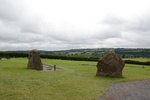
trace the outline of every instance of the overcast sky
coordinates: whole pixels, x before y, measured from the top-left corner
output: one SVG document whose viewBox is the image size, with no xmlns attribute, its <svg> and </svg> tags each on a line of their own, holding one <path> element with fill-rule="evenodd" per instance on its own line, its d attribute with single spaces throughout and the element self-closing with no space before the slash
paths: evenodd
<svg viewBox="0 0 150 100">
<path fill-rule="evenodd" d="M 113 48 L 111 47 L 118 48 L 150 48 L 150 0 L 0 0 L 0 50 L 28 50 L 32 49 L 45 50 L 60 50 L 69 49 L 92 48 Z"/>
</svg>

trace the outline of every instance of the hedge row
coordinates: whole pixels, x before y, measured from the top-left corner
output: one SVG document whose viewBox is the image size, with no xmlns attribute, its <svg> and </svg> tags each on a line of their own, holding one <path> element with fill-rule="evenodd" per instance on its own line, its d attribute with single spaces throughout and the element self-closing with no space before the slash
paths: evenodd
<svg viewBox="0 0 150 100">
<path fill-rule="evenodd" d="M 150 65 L 150 61 L 144 62 L 137 61 L 131 60 L 125 60 L 123 61 L 127 64 L 132 64 L 145 65 Z"/>
<path fill-rule="evenodd" d="M 82 57 L 76 56 L 67 56 L 53 55 L 45 55 L 41 54 L 40 56 L 41 58 L 54 59 L 68 60 L 82 61 L 98 61 L 99 58 L 97 57 L 86 57 L 80 56 Z"/>
<path fill-rule="evenodd" d="M 76 56 L 68 56 L 54 55 L 41 54 L 40 56 L 41 58 L 54 59 L 70 60 L 83 61 L 97 61 L 100 59 L 97 57 L 86 57 L 80 56 L 82 57 Z M 28 57 L 28 54 L 26 53 L 10 52 L 0 52 L 0 58 L 6 57 L 4 58 L 18 57 Z M 125 60 L 123 61 L 127 64 L 131 64 L 146 65 L 150 65 L 150 61 L 146 62 L 143 62 L 131 60 Z"/>
<path fill-rule="evenodd" d="M 68 56 L 54 55 L 40 54 L 40 56 L 41 58 L 54 59 L 71 60 L 82 61 L 98 61 L 99 58 L 97 57 L 86 57 L 80 56 L 82 57 L 76 56 Z M 10 52 L 0 52 L 0 58 L 6 57 L 5 58 L 20 57 L 28 57 L 28 54 L 26 53 Z"/>
<path fill-rule="evenodd" d="M 24 53 L 12 52 L 0 52 L 0 58 L 6 57 L 5 58 L 20 57 L 28 57 L 28 54 Z"/>
</svg>

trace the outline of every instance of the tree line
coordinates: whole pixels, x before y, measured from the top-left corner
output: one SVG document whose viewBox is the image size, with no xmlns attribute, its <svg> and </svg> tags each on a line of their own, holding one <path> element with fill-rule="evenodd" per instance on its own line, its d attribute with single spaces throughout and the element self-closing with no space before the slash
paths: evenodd
<svg viewBox="0 0 150 100">
<path fill-rule="evenodd" d="M 42 58 L 51 59 L 55 59 L 68 60 L 83 61 L 97 61 L 101 58 L 97 57 L 93 57 L 79 56 L 68 56 L 56 55 L 44 54 L 40 54 L 41 59 Z M 19 52 L 0 52 L 0 59 L 3 58 L 7 58 L 7 59 L 15 57 L 28 57 L 28 53 L 26 52 L 27 53 Z M 125 63 L 131 64 L 146 65 L 150 65 L 150 61 L 146 62 L 135 61 L 131 60 L 124 60 Z"/>
<path fill-rule="evenodd" d="M 68 56 L 56 55 L 44 54 L 40 54 L 41 59 L 42 58 L 51 59 L 57 59 L 66 60 L 70 60 L 85 61 L 98 61 L 99 58 L 97 57 L 91 57 L 77 56 Z M 28 57 L 28 53 L 16 52 L 0 52 L 0 58 L 7 58 L 10 59 L 8 58 L 19 57 Z"/>
</svg>

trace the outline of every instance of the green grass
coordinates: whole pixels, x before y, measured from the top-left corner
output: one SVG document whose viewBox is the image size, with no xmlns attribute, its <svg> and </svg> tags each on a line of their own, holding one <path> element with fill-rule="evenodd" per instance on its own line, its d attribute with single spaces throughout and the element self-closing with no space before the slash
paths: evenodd
<svg viewBox="0 0 150 100">
<path fill-rule="evenodd" d="M 96 66 L 97 62 L 75 61 L 60 60 L 42 59 L 43 64 L 54 65 L 54 63 L 57 67 L 61 68 L 61 70 L 53 71 L 38 71 L 29 69 L 28 70 L 26 66 L 27 64 L 27 58 L 11 58 L 13 59 L 5 60 L 0 60 L 0 100 L 94 100 L 99 97 L 101 96 L 105 96 L 105 92 L 106 90 L 110 85 L 115 83 L 128 81 L 135 80 L 146 79 L 150 78 L 150 66 L 145 66 L 145 68 L 140 67 L 142 66 L 136 65 L 126 64 L 126 66 L 123 71 L 123 78 L 103 77 L 99 77 L 95 76 L 96 72 Z"/>
<path fill-rule="evenodd" d="M 150 58 L 126 58 L 123 60 L 131 60 L 136 61 L 145 62 L 150 61 Z"/>
</svg>

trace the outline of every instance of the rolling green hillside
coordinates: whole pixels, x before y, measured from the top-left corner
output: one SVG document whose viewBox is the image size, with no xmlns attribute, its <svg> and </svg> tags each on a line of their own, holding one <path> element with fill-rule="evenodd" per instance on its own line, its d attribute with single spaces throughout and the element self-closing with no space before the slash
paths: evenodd
<svg viewBox="0 0 150 100">
<path fill-rule="evenodd" d="M 150 49 L 137 49 L 121 48 L 97 48 L 93 49 L 73 49 L 69 50 L 53 51 L 47 51 L 39 50 L 39 51 L 42 56 L 42 57 L 47 58 L 58 58 L 58 59 L 69 57 L 74 57 L 87 58 L 91 58 L 98 59 L 104 56 L 108 51 L 113 50 L 117 53 L 123 58 L 150 58 Z M 1 51 L 0 54 L 0 58 L 5 57 L 27 57 L 28 51 Z M 50 57 L 47 57 L 48 56 Z"/>
<path fill-rule="evenodd" d="M 137 49 L 121 48 L 97 48 L 95 49 L 74 49 L 70 50 L 54 51 L 41 51 L 42 54 L 47 54 L 56 55 L 60 55 L 65 56 L 63 55 L 68 56 L 79 56 L 94 57 L 103 57 L 105 53 L 106 53 L 111 50 L 113 50 L 117 53 L 119 54 L 124 58 L 131 58 L 144 57 L 149 58 L 150 56 L 150 49 Z"/>
</svg>

